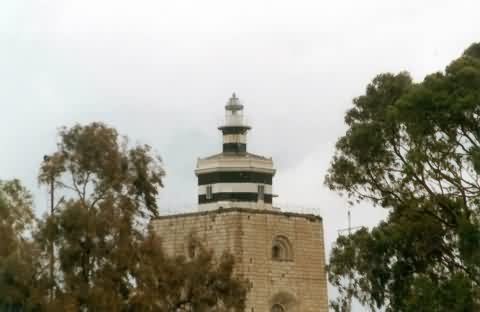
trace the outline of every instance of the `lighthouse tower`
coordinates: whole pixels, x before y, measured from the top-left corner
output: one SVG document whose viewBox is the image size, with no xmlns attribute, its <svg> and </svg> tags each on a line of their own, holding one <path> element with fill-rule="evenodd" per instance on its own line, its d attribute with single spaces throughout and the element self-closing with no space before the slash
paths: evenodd
<svg viewBox="0 0 480 312">
<path fill-rule="evenodd" d="M 234 93 L 225 106 L 225 123 L 218 128 L 223 134 L 223 152 L 212 156 L 198 159 L 195 173 L 198 178 L 198 202 L 200 211 L 211 210 L 222 208 L 272 209 L 272 182 L 275 172 L 272 159 L 247 152 L 247 132 L 252 128 L 244 122 L 243 107 L 238 97 Z"/>
<path fill-rule="evenodd" d="M 174 256 L 185 255 L 192 233 L 199 238 L 217 256 L 221 256 L 226 250 L 235 257 L 235 274 L 247 278 L 251 288 L 245 304 L 245 311 L 252 312 L 278 311 L 289 312 L 328 312 L 327 280 L 325 269 L 325 253 L 323 237 L 323 222 L 321 217 L 310 214 L 284 212 L 272 207 L 272 182 L 275 172 L 272 159 L 247 152 L 247 134 L 251 128 L 244 121 L 244 107 L 234 93 L 225 106 L 225 121 L 219 128 L 223 137 L 223 145 L 222 152 L 205 158 L 198 159 L 195 173 L 198 178 L 198 201 L 199 211 L 173 215 L 160 216 L 152 221 L 152 227 L 157 235 L 162 238 L 162 247 L 166 254 Z"/>
</svg>

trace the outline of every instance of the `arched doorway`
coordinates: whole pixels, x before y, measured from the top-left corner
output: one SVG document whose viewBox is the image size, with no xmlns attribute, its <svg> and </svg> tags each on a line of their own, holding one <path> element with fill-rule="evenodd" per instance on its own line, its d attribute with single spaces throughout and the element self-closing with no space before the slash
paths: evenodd
<svg viewBox="0 0 480 312">
<path fill-rule="evenodd" d="M 271 309 L 271 312 L 286 312 L 284 308 L 279 304 L 274 304 Z"/>
<path fill-rule="evenodd" d="M 299 303 L 296 299 L 292 294 L 285 291 L 281 291 L 272 296 L 269 301 L 269 305 L 270 309 L 269 312 L 304 312 L 300 308 Z"/>
</svg>

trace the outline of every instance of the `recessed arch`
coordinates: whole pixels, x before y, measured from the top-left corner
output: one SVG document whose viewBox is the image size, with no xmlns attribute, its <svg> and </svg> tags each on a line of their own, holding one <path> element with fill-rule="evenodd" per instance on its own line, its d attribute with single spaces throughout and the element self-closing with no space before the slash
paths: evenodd
<svg viewBox="0 0 480 312">
<path fill-rule="evenodd" d="M 271 309 L 271 312 L 286 312 L 285 308 L 282 305 L 278 304 L 274 304 Z"/>
<path fill-rule="evenodd" d="M 278 235 L 273 239 L 271 252 L 272 260 L 277 261 L 293 261 L 293 248 L 288 238 L 282 235 Z"/>
<path fill-rule="evenodd" d="M 269 312 L 302 312 L 298 302 L 294 295 L 288 292 L 284 291 L 280 291 L 270 298 L 269 303 L 270 308 Z"/>
</svg>

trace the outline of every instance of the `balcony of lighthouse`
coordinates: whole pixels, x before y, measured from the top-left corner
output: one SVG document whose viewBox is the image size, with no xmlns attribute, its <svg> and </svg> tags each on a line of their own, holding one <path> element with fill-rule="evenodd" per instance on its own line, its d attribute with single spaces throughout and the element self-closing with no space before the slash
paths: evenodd
<svg viewBox="0 0 480 312">
<path fill-rule="evenodd" d="M 226 171 L 245 171 L 260 172 L 274 174 L 275 170 L 273 167 L 273 161 L 271 157 L 268 158 L 249 153 L 240 156 L 221 153 L 204 158 L 197 158 L 197 165 L 195 171 L 197 175 L 211 172 Z"/>
</svg>

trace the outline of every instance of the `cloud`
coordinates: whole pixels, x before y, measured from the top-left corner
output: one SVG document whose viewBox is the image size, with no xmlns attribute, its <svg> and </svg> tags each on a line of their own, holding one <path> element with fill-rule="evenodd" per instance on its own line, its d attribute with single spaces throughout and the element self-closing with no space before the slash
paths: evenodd
<svg viewBox="0 0 480 312">
<path fill-rule="evenodd" d="M 234 90 L 244 102 L 246 114 L 253 128 L 249 136 L 249 151 L 273 157 L 278 170 L 274 187 L 280 196 L 277 200 L 292 206 L 306 206 L 323 215 L 328 245 L 336 236 L 337 230 L 346 226 L 346 203 L 323 186 L 323 177 L 333 152 L 334 141 L 346 131 L 343 117 L 353 98 L 362 94 L 373 77 L 381 72 L 409 70 L 415 79 L 420 80 L 427 74 L 442 69 L 471 43 L 478 40 L 480 25 L 478 1 L 379 1 L 254 0 L 238 1 L 212 0 L 201 1 L 47 0 L 9 0 L 0 2 L 0 178 L 18 177 L 36 193 L 38 211 L 45 211 L 45 190 L 38 188 L 36 178 L 41 157 L 55 148 L 57 127 L 100 120 L 108 123 L 133 140 L 152 145 L 164 158 L 168 176 L 161 197 L 162 208 L 177 211 L 194 206 L 196 190 L 193 168 L 196 157 L 220 152 L 220 136 L 216 127 L 221 122 L 225 102 Z M 364 204 L 351 210 L 354 225 L 373 225 L 385 215 L 385 211 Z"/>
</svg>

